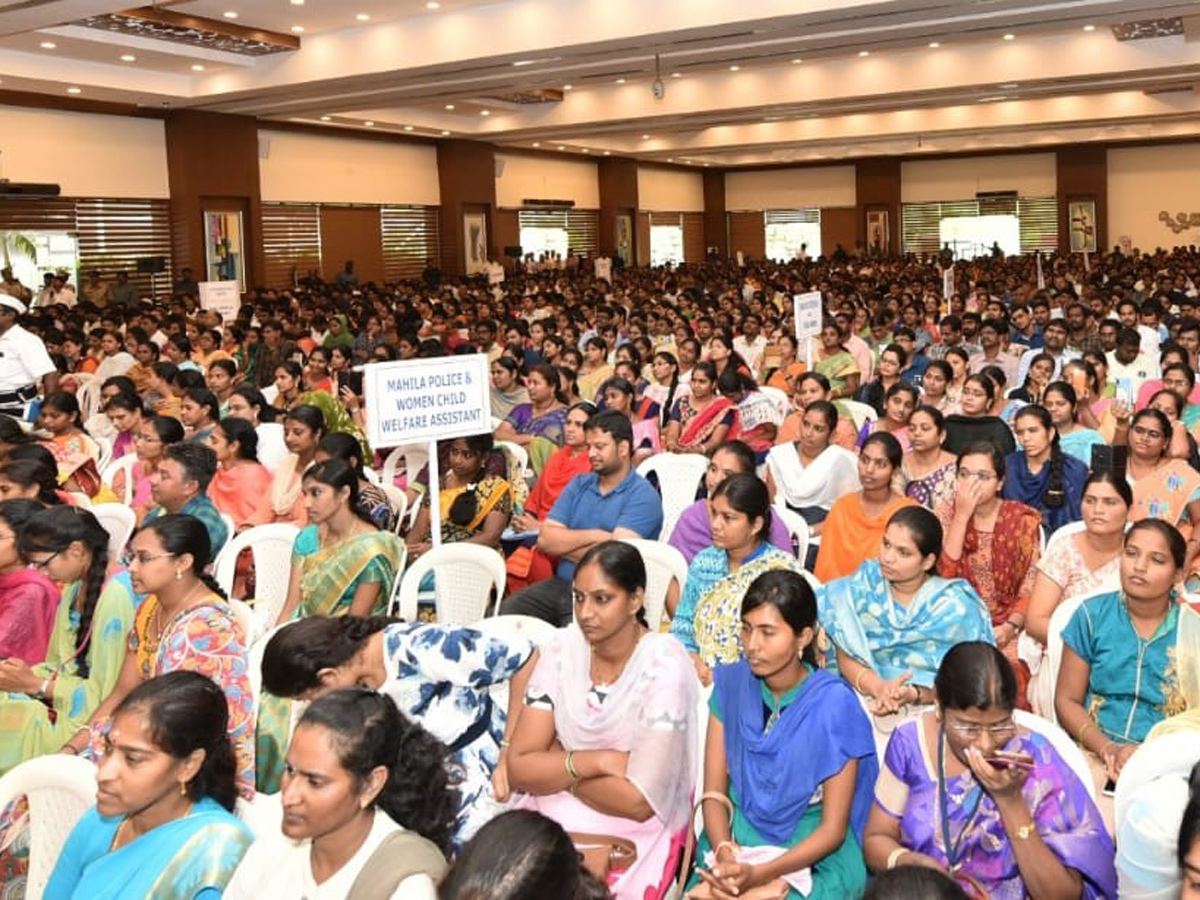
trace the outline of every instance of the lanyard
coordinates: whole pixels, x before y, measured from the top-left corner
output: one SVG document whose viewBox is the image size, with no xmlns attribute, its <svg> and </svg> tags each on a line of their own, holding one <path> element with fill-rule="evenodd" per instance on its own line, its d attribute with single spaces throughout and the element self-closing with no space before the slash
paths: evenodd
<svg viewBox="0 0 1200 900">
<path fill-rule="evenodd" d="M 956 841 L 951 842 L 948 809 L 948 793 L 944 768 L 945 728 L 939 727 L 938 738 L 938 782 L 941 825 L 944 846 L 949 866 L 952 871 L 955 867 L 959 848 L 976 815 L 984 793 L 982 786 L 978 787 L 978 792 Z"/>
</svg>

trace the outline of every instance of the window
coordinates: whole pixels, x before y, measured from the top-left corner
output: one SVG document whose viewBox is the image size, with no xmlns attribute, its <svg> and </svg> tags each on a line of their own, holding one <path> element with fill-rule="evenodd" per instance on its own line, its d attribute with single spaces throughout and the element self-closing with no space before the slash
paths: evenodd
<svg viewBox="0 0 1200 900">
<path fill-rule="evenodd" d="M 594 210 L 562 209 L 519 210 L 518 215 L 520 244 L 525 255 L 533 254 L 536 259 L 544 253 L 553 252 L 564 258 L 569 254 L 589 256 L 596 254 L 598 245 L 598 212 Z"/>
<path fill-rule="evenodd" d="M 520 244 L 524 255 L 533 255 L 535 259 L 541 258 L 544 254 L 553 253 L 561 257 L 565 257 L 569 248 L 568 232 L 565 226 L 559 227 L 540 224 L 531 226 L 523 224 L 520 227 Z"/>
<path fill-rule="evenodd" d="M 682 213 L 650 213 L 650 262 L 651 266 L 678 265 L 685 261 L 682 219 Z"/>
<path fill-rule="evenodd" d="M 30 232 L 0 232 L 0 240 L 5 242 L 5 257 L 11 264 L 14 277 L 36 293 L 43 287 L 43 273 L 67 271 L 69 283 L 79 289 L 77 241 L 73 235 L 64 233 Z"/>
<path fill-rule="evenodd" d="M 1016 215 L 979 215 L 942 218 L 939 224 L 939 239 L 941 247 L 949 246 L 956 259 L 971 259 L 991 254 L 993 245 L 998 244 L 1005 255 L 1019 255 L 1021 251 L 1020 225 Z"/>
<path fill-rule="evenodd" d="M 959 260 L 990 254 L 993 243 L 998 243 L 1006 254 L 1030 253 L 1037 250 L 1052 251 L 1057 247 L 1057 203 L 1054 197 L 1019 197 L 1003 196 L 961 201 L 911 203 L 902 205 L 902 244 L 904 253 L 936 253 L 948 245 Z"/>
<path fill-rule="evenodd" d="M 793 210 L 772 210 L 764 212 L 765 252 L 767 258 L 781 262 L 788 262 L 799 257 L 802 247 L 810 259 L 821 255 L 820 209 L 797 209 Z"/>
</svg>

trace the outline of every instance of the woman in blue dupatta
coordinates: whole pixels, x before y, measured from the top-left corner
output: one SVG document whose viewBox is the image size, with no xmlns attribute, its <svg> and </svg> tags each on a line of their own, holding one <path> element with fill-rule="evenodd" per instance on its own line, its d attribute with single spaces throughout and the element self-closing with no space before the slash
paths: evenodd
<svg viewBox="0 0 1200 900">
<path fill-rule="evenodd" d="M 895 512 L 887 523 L 878 560 L 867 560 L 853 575 L 830 582 L 819 592 L 821 622 L 836 653 L 837 666 L 843 677 L 869 702 L 869 709 L 878 716 L 895 712 L 907 704 L 933 703 L 932 685 L 941 660 L 955 643 L 973 640 L 995 643 L 988 607 L 966 580 L 944 578 L 933 574 L 942 549 L 943 531 L 937 516 L 923 507 L 909 506 Z"/>
<path fill-rule="evenodd" d="M 890 738 L 866 830 L 863 853 L 869 867 L 877 872 L 903 865 L 925 865 L 949 874 L 974 896 L 987 896 L 996 900 L 1023 900 L 1027 897 L 1113 898 L 1118 897 L 1113 844 L 1087 788 L 1045 736 L 1019 728 L 1013 719 L 1018 683 L 1006 658 L 995 647 L 979 642 L 960 643 L 947 653 L 936 676 L 937 708 L 897 727 Z"/>
<path fill-rule="evenodd" d="M 1006 477 L 1002 492 L 1003 499 L 1020 501 L 1040 512 L 1047 537 L 1063 525 L 1080 520 L 1083 488 L 1090 468 L 1075 457 L 1063 452 L 1049 412 L 1041 406 L 1026 406 L 1017 414 L 1014 429 L 1023 449 L 1009 455 L 1006 460 Z"/>
<path fill-rule="evenodd" d="M 813 591 L 803 576 L 789 570 L 762 573 L 751 585 L 741 606 L 741 630 L 746 659 L 715 669 L 705 759 L 704 830 L 697 854 L 699 878 L 730 895 L 786 881 L 789 900 L 804 896 L 812 900 L 838 900 L 861 895 L 867 876 L 861 853 L 861 839 L 878 770 L 871 727 L 853 693 L 841 679 L 819 667 L 816 652 L 817 605 Z"/>
<path fill-rule="evenodd" d="M 227 728 L 228 711 L 225 696 L 215 682 L 193 671 L 176 671 L 139 684 L 116 709 L 97 773 L 97 804 L 85 813 L 69 835 L 44 893 L 46 900 L 113 900 L 120 898 L 171 898 L 175 900 L 217 900 L 254 837 L 232 813 L 236 799 L 235 762 Z"/>
</svg>

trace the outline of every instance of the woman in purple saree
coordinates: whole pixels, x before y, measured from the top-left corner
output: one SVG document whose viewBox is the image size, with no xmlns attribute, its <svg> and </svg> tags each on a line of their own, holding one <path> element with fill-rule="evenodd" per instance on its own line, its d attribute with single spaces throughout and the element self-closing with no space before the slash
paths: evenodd
<svg viewBox="0 0 1200 900">
<path fill-rule="evenodd" d="M 1083 783 L 1044 736 L 1018 728 L 1012 720 L 1017 684 L 1008 661 L 991 644 L 967 641 L 952 648 L 941 662 L 936 680 L 937 708 L 895 729 L 889 741 L 864 839 L 864 854 L 869 867 L 879 872 L 900 865 L 926 865 L 949 873 L 970 894 L 1004 900 L 1049 896 L 1097 899 L 1117 897 L 1114 847 L 1098 810 Z"/>
</svg>

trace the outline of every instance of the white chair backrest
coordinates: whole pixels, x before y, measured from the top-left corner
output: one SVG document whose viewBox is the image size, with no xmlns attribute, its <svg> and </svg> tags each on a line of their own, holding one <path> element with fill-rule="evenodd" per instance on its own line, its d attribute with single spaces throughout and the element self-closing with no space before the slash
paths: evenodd
<svg viewBox="0 0 1200 900">
<path fill-rule="evenodd" d="M 644 610 L 649 628 L 653 631 L 659 630 L 665 610 L 666 600 L 671 581 L 676 580 L 680 594 L 686 582 L 688 571 L 688 563 L 678 549 L 664 542 L 644 539 L 623 539 L 623 542 L 635 547 L 642 556 L 647 572 L 647 585 L 645 593 Z"/>
<path fill-rule="evenodd" d="M 393 448 L 385 459 L 380 473 L 381 483 L 394 484 L 402 463 L 403 470 L 406 475 L 406 487 L 412 487 L 412 481 L 421 469 L 428 461 L 428 454 L 426 444 L 407 444 Z"/>
<path fill-rule="evenodd" d="M 255 640 L 250 644 L 247 656 L 248 672 L 252 690 L 256 700 L 262 696 L 262 662 L 266 647 L 271 638 L 280 630 L 292 623 L 286 623 L 282 625 L 272 625 L 259 633 Z"/>
<path fill-rule="evenodd" d="M 1045 663 L 1048 668 L 1047 675 L 1050 688 L 1050 704 L 1047 718 L 1057 725 L 1057 716 L 1054 706 L 1053 700 L 1057 687 L 1057 680 L 1062 658 L 1063 646 L 1061 634 L 1071 617 L 1084 601 L 1096 594 L 1091 594 L 1070 598 L 1061 602 L 1052 615 L 1048 628 L 1048 640 Z"/>
<path fill-rule="evenodd" d="M 381 483 L 381 475 L 369 466 L 363 466 L 363 473 L 365 480 L 377 485 Z"/>
<path fill-rule="evenodd" d="M 806 520 L 800 515 L 787 507 L 780 504 L 774 504 L 771 508 L 772 515 L 779 517 L 786 527 L 795 545 L 795 551 L 798 559 L 802 564 L 806 557 L 810 539 L 810 531 Z"/>
<path fill-rule="evenodd" d="M 249 604 L 244 601 L 231 598 L 227 598 L 227 602 L 241 624 L 243 629 L 247 651 L 252 647 L 260 635 L 265 629 L 256 618 L 254 611 Z"/>
<path fill-rule="evenodd" d="M 113 443 L 110 439 L 100 435 L 92 436 L 100 451 L 100 454 L 97 461 L 97 470 L 101 471 L 107 467 L 113 460 Z M 136 455 L 134 454 L 125 454 L 128 455 Z"/>
<path fill-rule="evenodd" d="M 678 454 L 663 452 L 650 457 L 638 465 L 636 471 L 643 477 L 648 477 L 652 471 L 656 475 L 663 508 L 663 523 L 658 539 L 664 541 L 668 539 L 679 517 L 695 500 L 696 494 L 709 464 L 709 459 L 701 454 Z"/>
<path fill-rule="evenodd" d="M 256 793 L 252 802 L 239 796 L 236 801 L 234 813 L 237 818 L 250 828 L 256 837 L 269 837 L 280 833 L 283 819 L 281 793 L 270 794 Z"/>
<path fill-rule="evenodd" d="M 1095 800 L 1095 787 L 1093 777 L 1083 752 L 1062 728 L 1046 719 L 1024 710 L 1016 709 L 1013 713 L 1014 722 L 1020 727 L 1039 734 L 1049 740 L 1057 752 L 1082 782 L 1090 797 Z"/>
<path fill-rule="evenodd" d="M 389 505 L 392 511 L 396 525 L 394 530 L 399 534 L 404 523 L 404 519 L 408 506 L 407 497 L 403 490 L 398 487 L 393 483 L 376 482 L 387 497 Z"/>
<path fill-rule="evenodd" d="M 29 800 L 29 871 L 25 896 L 30 900 L 40 900 L 64 845 L 76 823 L 95 802 L 97 788 L 94 765 L 86 759 L 72 755 L 52 754 L 34 758 L 22 763 L 0 778 L 0 810 L 22 796 Z"/>
<path fill-rule="evenodd" d="M 710 712 L 709 703 L 713 689 L 711 685 L 700 684 L 698 692 L 697 713 L 697 725 L 696 729 L 697 737 L 694 782 L 695 787 L 693 797 L 698 799 L 704 791 L 704 777 L 707 736 Z M 693 828 L 703 828 L 703 807 L 696 812 Z"/>
<path fill-rule="evenodd" d="M 762 385 L 757 389 L 772 402 L 779 414 L 781 421 L 786 418 L 790 411 L 790 401 L 786 392 L 778 388 Z"/>
<path fill-rule="evenodd" d="M 115 477 L 120 472 L 124 472 L 123 479 L 122 493 L 119 499 L 123 503 L 127 505 L 131 503 L 134 495 L 135 487 L 135 479 L 133 467 L 138 461 L 136 454 L 131 453 L 112 461 L 100 470 L 102 482 L 109 487 L 113 487 Z"/>
<path fill-rule="evenodd" d="M 76 394 L 80 406 L 81 422 L 85 422 L 99 411 L 100 401 L 100 391 L 101 385 L 92 378 L 79 387 Z"/>
<path fill-rule="evenodd" d="M 1185 782 L 1179 787 L 1186 793 L 1186 782 L 1192 769 L 1200 759 L 1200 732 L 1178 732 L 1157 737 L 1140 745 L 1123 767 L 1117 782 L 1114 797 L 1114 820 L 1118 834 L 1130 804 L 1138 790 L 1156 779 L 1164 777 L 1176 777 Z"/>
<path fill-rule="evenodd" d="M 248 547 L 252 555 L 255 574 L 255 615 L 261 629 L 273 625 L 286 602 L 291 573 L 292 546 L 300 530 L 288 523 L 274 523 L 251 528 L 230 539 L 214 561 L 214 578 L 228 595 L 233 587 L 238 555 Z"/>
<path fill-rule="evenodd" d="M 508 441 L 495 441 L 495 448 L 504 454 L 507 462 L 508 480 L 512 483 L 527 480 L 530 472 L 528 451 L 519 444 Z"/>
<path fill-rule="evenodd" d="M 864 423 L 868 421 L 873 422 L 877 420 L 878 415 L 875 409 L 868 404 L 852 400 L 838 400 L 838 405 L 842 407 L 851 415 L 856 429 L 861 429 Z"/>
<path fill-rule="evenodd" d="M 487 611 L 490 592 L 494 589 L 498 601 L 503 595 L 507 574 L 503 556 L 495 550 L 481 545 L 459 542 L 431 549 L 414 562 L 404 574 L 394 598 L 401 616 L 408 621 L 416 621 L 421 582 L 427 573 L 435 572 L 435 601 L 437 621 L 442 624 L 468 624 L 483 618 Z"/>
<path fill-rule="evenodd" d="M 115 560 L 120 558 L 136 526 L 136 515 L 130 507 L 120 503 L 103 503 L 91 506 L 91 512 L 110 535 L 109 548 L 109 557 Z"/>
</svg>

